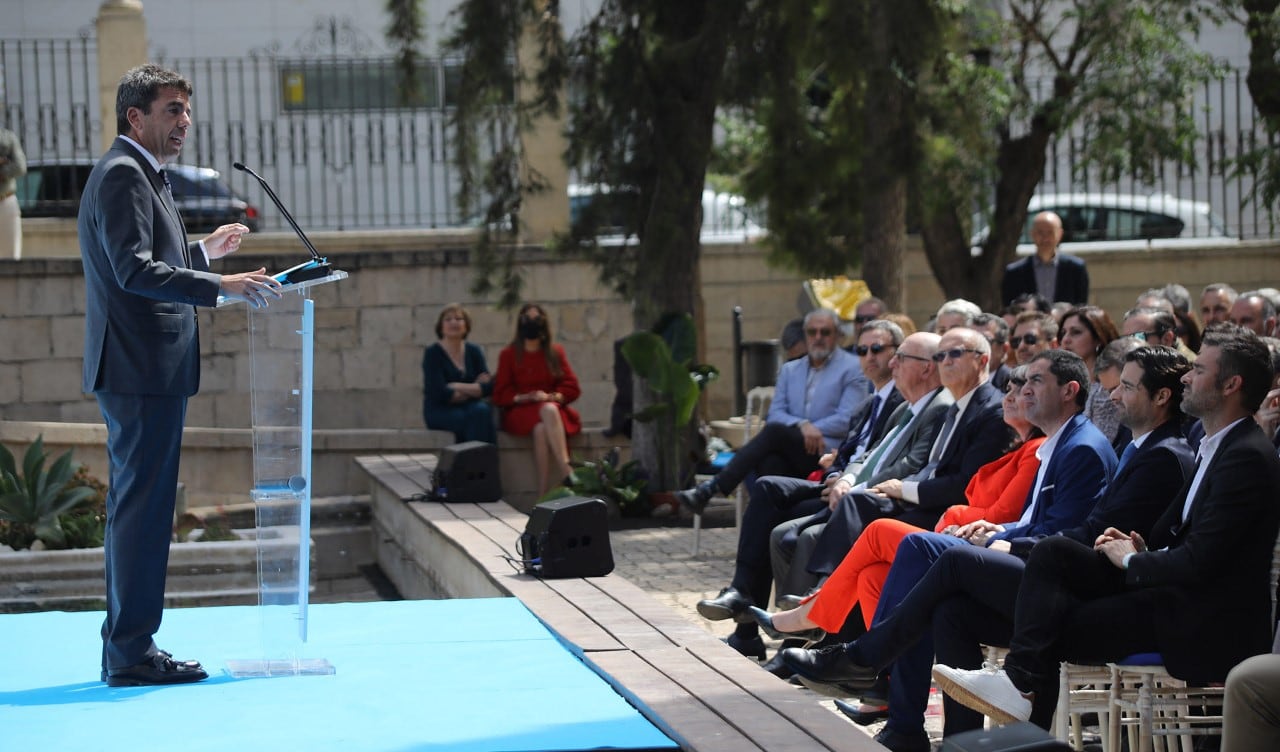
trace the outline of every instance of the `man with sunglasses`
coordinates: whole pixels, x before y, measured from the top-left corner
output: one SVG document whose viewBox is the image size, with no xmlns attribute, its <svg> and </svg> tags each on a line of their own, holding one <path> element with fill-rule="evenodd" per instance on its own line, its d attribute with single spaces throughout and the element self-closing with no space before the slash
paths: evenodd
<svg viewBox="0 0 1280 752">
<path fill-rule="evenodd" d="M 693 488 L 677 492 L 680 503 L 692 512 L 701 513 L 711 498 L 731 491 L 750 476 L 759 477 L 770 475 L 803 477 L 816 468 L 821 455 L 836 448 L 845 437 L 853 410 L 869 397 L 870 389 L 854 355 L 837 346 L 839 318 L 834 311 L 819 309 L 810 312 L 803 321 L 808 355 L 783 364 L 762 430 L 736 452 L 726 467 L 715 476 Z"/>
<path fill-rule="evenodd" d="M 1059 326 L 1051 314 L 1034 311 L 1027 311 L 1018 315 L 1014 323 L 1011 345 L 1014 349 L 1018 366 L 1029 364 L 1035 356 L 1044 351 L 1057 348 Z"/>
</svg>

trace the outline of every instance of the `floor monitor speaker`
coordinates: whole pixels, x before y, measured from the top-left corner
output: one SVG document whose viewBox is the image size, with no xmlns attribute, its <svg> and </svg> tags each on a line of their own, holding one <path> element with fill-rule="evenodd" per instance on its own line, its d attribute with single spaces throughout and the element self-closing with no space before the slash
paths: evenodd
<svg viewBox="0 0 1280 752">
<path fill-rule="evenodd" d="M 520 549 L 526 572 L 548 578 L 607 576 L 613 569 L 614 563 L 610 544 L 606 503 L 601 499 L 582 497 L 567 497 L 537 505 L 530 514 L 526 529 L 520 538 Z"/>
<path fill-rule="evenodd" d="M 498 462 L 498 449 L 496 445 L 477 441 L 470 441 L 448 446 L 441 451 L 433 477 L 434 487 L 432 498 L 439 501 L 470 503 L 494 502 L 502 498 L 502 492 Z"/>
</svg>

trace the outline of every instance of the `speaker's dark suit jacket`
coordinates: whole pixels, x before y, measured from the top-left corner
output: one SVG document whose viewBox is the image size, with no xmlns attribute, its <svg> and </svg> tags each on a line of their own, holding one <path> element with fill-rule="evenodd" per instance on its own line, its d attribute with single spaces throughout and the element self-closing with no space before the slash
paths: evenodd
<svg viewBox="0 0 1280 752">
<path fill-rule="evenodd" d="M 86 280 L 86 326 L 83 389 L 95 393 L 108 430 L 107 446 L 111 462 L 105 552 L 107 615 L 103 625 L 103 670 L 123 669 L 151 658 L 158 650 L 152 638 L 160 625 L 181 439 L 187 399 L 199 386 L 199 344 L 195 305 L 215 305 L 221 277 L 211 273 L 199 245 L 188 244 L 182 222 L 160 176 L 140 151 L 119 137 L 90 173 L 81 203 L 77 226 Z"/>
<path fill-rule="evenodd" d="M 1089 277 L 1084 261 L 1078 257 L 1058 252 L 1056 256 L 1057 260 L 1057 270 L 1054 297 L 1050 302 L 1064 301 L 1076 304 L 1087 304 L 1089 289 Z M 1002 300 L 1006 305 L 1019 295 L 1038 293 L 1033 264 L 1037 258 L 1033 255 L 1014 262 L 1006 266 L 1002 282 Z"/>
<path fill-rule="evenodd" d="M 219 275 L 210 273 L 204 255 L 196 244 L 188 245 L 184 228 L 171 203 L 167 206 L 162 178 L 132 145 L 118 138 L 90 174 L 81 201 L 78 229 L 86 278 L 87 309 L 83 387 L 86 392 L 107 391 L 117 393 L 191 396 L 199 386 L 199 348 L 194 305 L 215 305 L 219 289 Z"/>
</svg>

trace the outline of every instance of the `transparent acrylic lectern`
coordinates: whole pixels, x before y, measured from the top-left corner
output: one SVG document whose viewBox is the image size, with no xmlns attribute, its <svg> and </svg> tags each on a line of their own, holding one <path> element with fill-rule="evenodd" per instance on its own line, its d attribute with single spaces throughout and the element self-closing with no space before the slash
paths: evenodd
<svg viewBox="0 0 1280 752">
<path fill-rule="evenodd" d="M 327 659 L 305 655 L 311 559 L 310 550 L 312 402 L 314 361 L 315 304 L 310 295 L 313 287 L 345 279 L 346 272 L 336 271 L 327 276 L 282 287 L 282 298 L 269 298 L 269 305 L 261 310 L 247 305 L 250 350 L 254 485 L 250 493 L 256 509 L 257 557 L 261 651 L 259 656 L 226 661 L 231 675 L 237 677 L 261 677 L 335 673 Z M 225 300 L 220 307 L 239 302 Z"/>
</svg>

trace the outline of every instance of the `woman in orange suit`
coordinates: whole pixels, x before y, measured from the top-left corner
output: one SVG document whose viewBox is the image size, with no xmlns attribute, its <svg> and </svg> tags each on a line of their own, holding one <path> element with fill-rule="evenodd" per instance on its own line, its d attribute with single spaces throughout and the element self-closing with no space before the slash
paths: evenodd
<svg viewBox="0 0 1280 752">
<path fill-rule="evenodd" d="M 580 386 L 562 347 L 553 342 L 549 320 L 544 310 L 536 303 L 526 303 L 520 308 L 515 336 L 510 344 L 500 352 L 492 396 L 493 403 L 502 409 L 501 430 L 516 435 L 531 435 L 538 476 L 539 494 L 543 494 L 572 473 L 567 438 L 581 432 L 579 414 L 569 405 L 580 396 Z"/>
<path fill-rule="evenodd" d="M 901 540 L 910 533 L 920 532 L 921 528 L 885 517 L 869 524 L 846 557 L 817 593 L 804 600 L 797 609 L 771 615 L 759 609 L 751 610 L 767 633 L 772 628 L 773 636 L 810 632 L 817 629 L 832 633 L 840 630 L 855 604 L 861 603 L 866 626 L 870 628 L 882 588 Z M 1011 375 L 1002 405 L 1004 421 L 1015 430 L 1021 442 L 1016 448 L 978 470 L 967 485 L 966 494 L 969 504 L 951 506 L 939 521 L 935 531 L 963 535 L 965 525 L 980 520 L 1010 522 L 1018 520 L 1039 467 L 1036 451 L 1046 438 L 1027 421 L 1020 392 L 1026 381 L 1026 366 L 1019 366 Z"/>
</svg>

